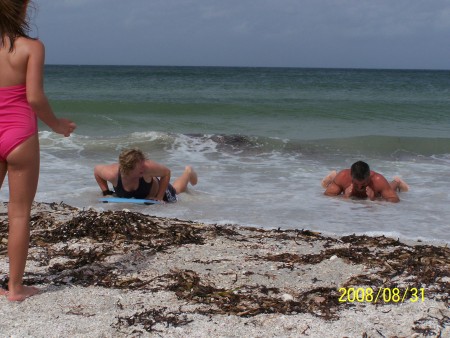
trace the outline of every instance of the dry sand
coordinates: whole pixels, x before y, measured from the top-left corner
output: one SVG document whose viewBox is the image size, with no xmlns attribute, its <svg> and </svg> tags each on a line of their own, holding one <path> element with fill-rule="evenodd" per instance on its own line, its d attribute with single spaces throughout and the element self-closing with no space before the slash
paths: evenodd
<svg viewBox="0 0 450 338">
<path fill-rule="evenodd" d="M 415 243 L 406 244 L 392 238 L 363 236 L 329 237 L 307 231 L 265 230 L 235 226 L 220 226 L 173 219 L 159 218 L 125 211 L 103 212 L 76 209 L 63 204 L 36 204 L 32 211 L 32 239 L 25 277 L 26 282 L 40 287 L 42 293 L 19 303 L 8 302 L 5 296 L 0 298 L 0 337 L 276 337 L 450 337 L 449 287 L 450 283 L 450 251 L 448 247 Z M 7 233 L 6 205 L 0 207 L 0 285 L 5 287 L 8 268 L 6 255 Z M 354 295 L 341 297 L 350 287 L 359 288 L 359 302 L 353 299 Z M 414 287 L 419 290 L 416 298 L 411 291 Z M 373 289 L 373 295 L 366 294 Z"/>
</svg>

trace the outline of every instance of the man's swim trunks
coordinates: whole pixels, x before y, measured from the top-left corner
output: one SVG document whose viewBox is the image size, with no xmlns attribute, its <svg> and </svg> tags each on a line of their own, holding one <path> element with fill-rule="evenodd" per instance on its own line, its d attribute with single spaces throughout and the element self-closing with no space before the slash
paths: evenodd
<svg viewBox="0 0 450 338">
<path fill-rule="evenodd" d="M 37 119 L 36 115 L 32 110 L 27 100 L 26 93 L 26 85 L 17 85 L 13 86 L 0 88 L 0 161 L 6 161 L 7 156 L 19 145 L 37 132 Z"/>
<path fill-rule="evenodd" d="M 151 190 L 153 180 L 150 182 L 146 182 L 142 176 L 139 181 L 139 185 L 137 189 L 133 191 L 126 191 L 123 186 L 121 176 L 119 172 L 117 186 L 114 187 L 115 193 L 117 197 L 126 198 L 132 198 L 143 199 L 147 198 Z M 169 202 L 177 202 L 176 192 L 175 188 L 169 183 L 168 187 L 163 198 L 164 201 Z"/>
</svg>

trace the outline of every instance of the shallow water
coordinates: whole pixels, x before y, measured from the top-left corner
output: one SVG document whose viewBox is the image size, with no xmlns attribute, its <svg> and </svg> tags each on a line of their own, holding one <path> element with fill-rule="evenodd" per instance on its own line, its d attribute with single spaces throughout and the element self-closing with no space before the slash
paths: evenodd
<svg viewBox="0 0 450 338">
<path fill-rule="evenodd" d="M 48 132 L 45 126 L 41 127 L 41 176 L 36 200 L 45 202 L 62 201 L 80 207 L 123 208 L 123 205 L 106 205 L 96 202 L 100 194 L 93 175 L 94 164 L 115 162 L 121 149 L 128 147 L 140 147 L 152 159 L 167 165 L 172 171 L 173 178 L 180 175 L 187 164 L 193 165 L 199 176 L 199 184 L 181 197 L 177 204 L 158 206 L 125 206 L 129 209 L 151 214 L 223 224 L 234 223 L 272 228 L 302 228 L 337 234 L 365 233 L 450 242 L 449 220 L 450 152 L 450 73 L 443 71 L 397 71 L 253 68 L 165 67 L 98 67 L 48 66 L 46 84 L 48 95 L 58 115 L 71 118 L 77 122 L 78 128 L 72 137 L 64 138 Z M 367 161 L 372 169 L 381 173 L 389 180 L 396 175 L 402 176 L 412 189 L 400 195 L 401 203 L 394 204 L 378 201 L 351 201 L 324 196 L 320 183 L 329 170 L 346 168 L 359 159 Z M 7 199 L 7 189 L 3 189 L 0 193 L 1 200 Z"/>
</svg>

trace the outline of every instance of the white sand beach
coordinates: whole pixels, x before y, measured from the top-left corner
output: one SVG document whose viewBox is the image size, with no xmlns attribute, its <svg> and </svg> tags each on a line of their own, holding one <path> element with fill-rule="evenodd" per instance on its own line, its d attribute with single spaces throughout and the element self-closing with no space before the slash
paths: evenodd
<svg viewBox="0 0 450 338">
<path fill-rule="evenodd" d="M 281 337 L 450 337 L 449 287 L 450 283 L 450 248 L 418 242 L 406 244 L 392 238 L 363 236 L 327 237 L 305 230 L 298 231 L 266 230 L 229 225 L 200 224 L 185 220 L 161 218 L 124 211 L 109 211 L 81 210 L 62 204 L 35 203 L 32 216 L 32 237 L 25 281 L 40 288 L 42 293 L 19 303 L 9 302 L 4 296 L 0 298 L 0 337 Z M 7 240 L 7 217 L 5 203 L 0 210 L 0 284 L 5 289 L 8 269 L 6 250 Z"/>
</svg>

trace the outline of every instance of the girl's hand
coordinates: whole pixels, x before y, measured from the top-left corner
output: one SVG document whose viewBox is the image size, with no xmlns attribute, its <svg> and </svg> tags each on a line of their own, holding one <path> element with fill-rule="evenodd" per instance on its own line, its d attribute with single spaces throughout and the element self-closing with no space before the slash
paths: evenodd
<svg viewBox="0 0 450 338">
<path fill-rule="evenodd" d="M 70 136 L 70 135 L 76 128 L 77 127 L 75 123 L 72 121 L 68 119 L 63 118 L 59 118 L 58 121 L 58 125 L 54 128 L 53 129 L 54 132 L 64 135 L 66 137 Z"/>
</svg>

